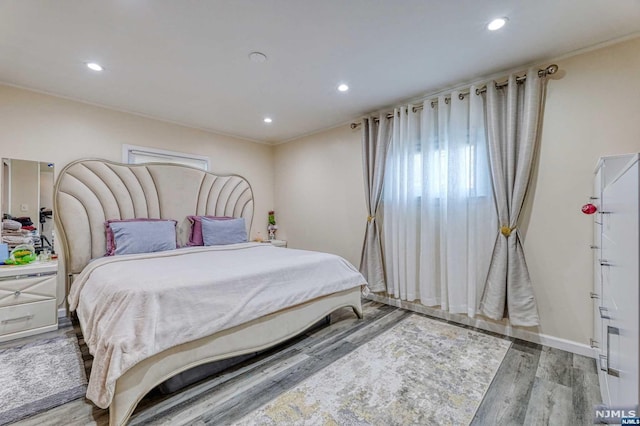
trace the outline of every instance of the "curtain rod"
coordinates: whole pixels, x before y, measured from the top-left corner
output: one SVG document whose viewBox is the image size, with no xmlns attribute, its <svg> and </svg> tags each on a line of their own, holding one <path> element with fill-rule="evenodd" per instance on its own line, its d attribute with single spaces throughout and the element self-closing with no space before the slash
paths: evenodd
<svg viewBox="0 0 640 426">
<path fill-rule="evenodd" d="M 559 69 L 558 65 L 552 64 L 545 68 L 538 70 L 537 74 L 540 78 L 555 74 Z M 485 93 L 487 89 L 486 85 L 475 90 L 476 95 L 480 95 L 481 93 Z M 526 80 L 527 76 L 526 74 L 516 78 L 516 83 L 522 83 Z M 494 84 L 496 88 L 502 88 L 508 86 L 508 81 Z M 469 91 L 459 93 L 458 97 L 460 100 L 464 100 L 465 96 L 469 95 L 471 91 Z M 362 122 L 352 122 L 350 125 L 351 129 L 355 129 L 361 126 Z M 418 106 L 414 106 L 412 110 L 414 113 L 423 109 L 422 105 Z M 438 102 L 439 101 L 435 100 L 430 102 L 433 109 Z M 393 118 L 393 114 L 392 113 L 386 115 L 387 120 Z M 451 97 L 445 97 L 445 103 L 449 103 Z M 376 122 L 380 120 L 375 119 Z"/>
</svg>

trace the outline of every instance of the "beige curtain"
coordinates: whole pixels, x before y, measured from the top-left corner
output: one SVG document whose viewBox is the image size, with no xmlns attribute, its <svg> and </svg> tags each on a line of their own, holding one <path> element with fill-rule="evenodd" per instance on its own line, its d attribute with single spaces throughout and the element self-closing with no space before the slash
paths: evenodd
<svg viewBox="0 0 640 426">
<path fill-rule="evenodd" d="M 392 121 L 387 119 L 385 113 L 378 116 L 370 116 L 365 118 L 362 125 L 363 169 L 364 173 L 365 191 L 368 215 L 360 265 L 360 271 L 367 280 L 370 290 L 374 292 L 386 291 L 384 266 L 380 232 L 376 218 L 380 204 L 384 177 L 386 158 L 392 132 Z"/>
<path fill-rule="evenodd" d="M 483 314 L 494 319 L 509 318 L 511 324 L 521 326 L 535 326 L 539 324 L 539 319 L 531 281 L 527 267 L 518 226 L 521 210 L 529 184 L 538 138 L 538 130 L 542 110 L 545 79 L 538 77 L 538 70 L 530 69 L 524 84 L 517 82 L 514 75 L 510 76 L 507 87 L 497 88 L 495 84 L 488 84 L 486 94 L 486 109 L 487 133 L 491 174 L 499 223 L 499 227 L 480 308 Z"/>
</svg>

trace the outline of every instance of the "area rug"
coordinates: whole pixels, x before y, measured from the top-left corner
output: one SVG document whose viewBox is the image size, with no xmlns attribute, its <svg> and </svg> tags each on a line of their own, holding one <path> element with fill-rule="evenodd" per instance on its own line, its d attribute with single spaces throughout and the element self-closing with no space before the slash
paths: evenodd
<svg viewBox="0 0 640 426">
<path fill-rule="evenodd" d="M 270 402 L 239 420 L 236 425 L 439 425 L 466 425 L 470 423 L 511 343 L 502 339 L 414 314 L 297 385 Z"/>
<path fill-rule="evenodd" d="M 81 397 L 85 394 L 87 382 L 82 358 L 76 337 L 59 336 L 51 339 L 35 341 L 22 346 L 12 347 L 0 350 L 0 425 L 7 424 L 30 416 Z"/>
</svg>

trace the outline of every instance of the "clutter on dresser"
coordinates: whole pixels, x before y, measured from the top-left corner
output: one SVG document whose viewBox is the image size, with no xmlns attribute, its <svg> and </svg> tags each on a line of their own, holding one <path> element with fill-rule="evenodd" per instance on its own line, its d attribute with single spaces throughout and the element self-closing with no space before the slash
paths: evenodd
<svg viewBox="0 0 640 426">
<path fill-rule="evenodd" d="M 30 245 L 35 247 L 40 245 L 40 235 L 37 229 L 32 226 L 33 222 L 28 218 L 23 217 L 17 218 L 13 218 L 9 215 L 5 215 L 6 218 L 2 221 L 2 243 L 7 244 L 9 249 L 13 249 L 19 245 Z"/>
<path fill-rule="evenodd" d="M 0 211 L 2 215 L 2 223 L 0 227 L 0 243 L 6 244 L 9 252 L 20 245 L 28 245 L 33 247 L 36 256 L 46 250 L 53 254 L 54 247 L 53 204 L 54 163 L 20 159 L 2 158 L 2 171 L 0 182 Z"/>
<path fill-rule="evenodd" d="M 22 244 L 14 248 L 11 252 L 8 258 L 4 260 L 4 265 L 23 265 L 28 264 L 34 262 L 37 258 L 34 247 L 32 245 Z"/>
</svg>

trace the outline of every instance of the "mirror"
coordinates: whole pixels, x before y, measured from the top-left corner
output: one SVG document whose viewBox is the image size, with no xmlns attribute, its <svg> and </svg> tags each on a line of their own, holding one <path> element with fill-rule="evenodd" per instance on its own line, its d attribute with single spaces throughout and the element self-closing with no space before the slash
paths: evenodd
<svg viewBox="0 0 640 426">
<path fill-rule="evenodd" d="M 10 228 L 3 223 L 2 230 L 2 243 L 7 244 L 10 252 L 17 244 L 32 244 L 38 253 L 45 249 L 53 252 L 53 211 L 54 167 L 53 163 L 3 158 L 2 163 L 2 175 L 1 189 L 2 195 L 0 207 L 3 219 L 10 219 L 20 223 L 20 228 L 14 222 Z"/>
</svg>

